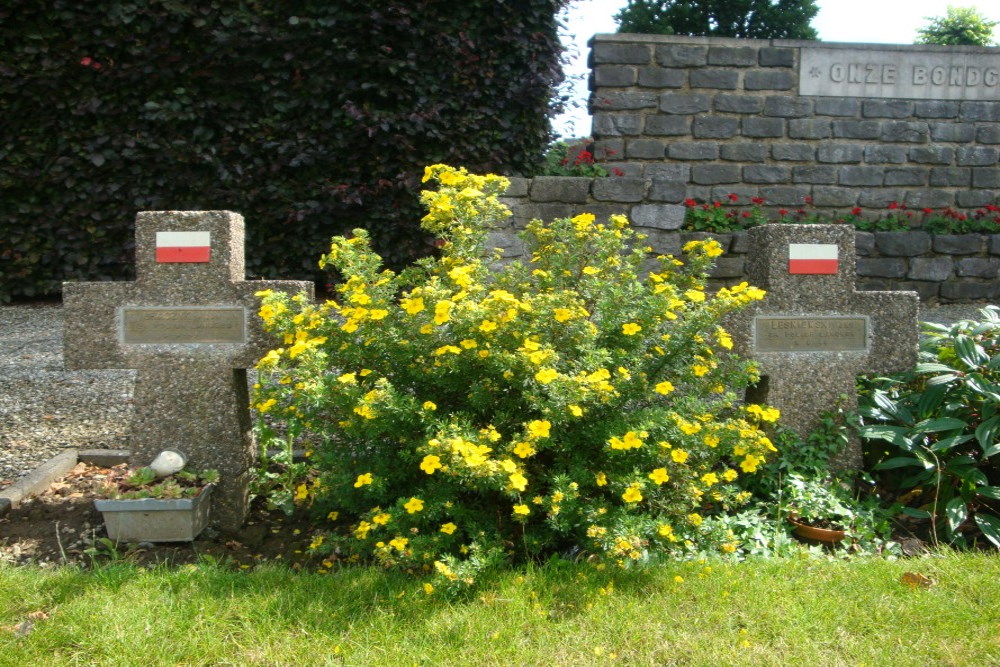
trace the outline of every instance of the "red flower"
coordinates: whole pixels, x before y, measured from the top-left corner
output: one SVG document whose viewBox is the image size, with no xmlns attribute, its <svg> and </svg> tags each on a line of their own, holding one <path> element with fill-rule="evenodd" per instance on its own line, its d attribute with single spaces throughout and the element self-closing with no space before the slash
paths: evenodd
<svg viewBox="0 0 1000 667">
<path fill-rule="evenodd" d="M 889 203 L 888 208 L 888 209 L 892 210 L 900 208 L 898 202 L 894 201 L 893 201 Z"/>
<path fill-rule="evenodd" d="M 786 209 L 779 209 L 778 213 L 779 213 L 780 216 L 785 216 L 788 214 L 788 210 Z"/>
<path fill-rule="evenodd" d="M 855 207 L 851 209 L 851 214 L 855 216 L 859 216 L 862 212 L 862 208 L 860 207 Z"/>
<path fill-rule="evenodd" d="M 713 203 L 713 207 L 716 208 L 721 208 L 722 204 L 720 203 L 722 202 L 716 201 Z"/>
<path fill-rule="evenodd" d="M 582 163 L 591 164 L 594 162 L 592 154 L 588 151 L 584 150 L 581 150 L 575 159 L 575 164 L 579 165 Z"/>
<path fill-rule="evenodd" d="M 805 199 L 805 203 L 811 205 L 813 201 L 812 197 L 810 196 L 806 196 Z"/>
<path fill-rule="evenodd" d="M 932 213 L 932 209 L 928 207 L 924 207 L 926 208 L 923 208 L 923 213 L 929 215 Z"/>
<path fill-rule="evenodd" d="M 741 214 L 743 218 L 750 218 L 751 214 L 750 213 L 745 211 Z"/>
<path fill-rule="evenodd" d="M 751 202 L 754 204 L 758 205 L 763 204 L 765 203 L 765 199 L 761 197 L 751 197 Z"/>
<path fill-rule="evenodd" d="M 697 203 L 694 199 L 690 198 L 686 198 L 684 202 L 685 206 L 690 207 L 688 208 L 694 207 L 698 204 Z"/>
<path fill-rule="evenodd" d="M 620 169 L 616 167 L 612 169 L 615 176 L 624 176 L 624 172 Z"/>
<path fill-rule="evenodd" d="M 739 198 L 737 194 L 733 193 L 731 193 L 727 195 L 730 201 L 733 202 L 737 202 Z"/>
<path fill-rule="evenodd" d="M 93 63 L 93 60 L 89 57 L 83 57 L 80 61 L 79 65 L 86 66 L 84 67 L 89 66 Z"/>
</svg>

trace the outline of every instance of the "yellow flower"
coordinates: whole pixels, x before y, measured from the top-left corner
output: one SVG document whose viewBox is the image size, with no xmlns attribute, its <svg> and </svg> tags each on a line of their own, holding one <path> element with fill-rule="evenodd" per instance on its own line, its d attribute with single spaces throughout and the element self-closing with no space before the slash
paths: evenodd
<svg viewBox="0 0 1000 667">
<path fill-rule="evenodd" d="M 456 524 L 452 523 L 453 522 L 449 522 L 444 524 L 440 528 L 440 532 L 450 535 L 454 533 L 457 528 Z"/>
<path fill-rule="evenodd" d="M 432 594 L 434 590 L 434 586 L 430 583 L 425 583 L 424 582 L 423 587 L 424 592 L 428 595 Z"/>
<path fill-rule="evenodd" d="M 674 385 L 670 382 L 665 380 L 657 384 L 654 389 L 658 393 L 663 395 L 667 395 L 675 389 Z"/>
<path fill-rule="evenodd" d="M 379 525 L 386 525 L 391 519 L 391 515 L 385 512 L 381 512 L 373 516 L 372 520 L 374 524 Z"/>
<path fill-rule="evenodd" d="M 400 306 L 404 309 L 407 314 L 414 315 L 424 310 L 426 308 L 422 297 L 416 297 L 414 298 L 405 298 L 400 301 Z"/>
<path fill-rule="evenodd" d="M 558 372 L 552 368 L 545 368 L 535 373 L 535 379 L 542 384 L 547 384 L 558 378 Z"/>
<path fill-rule="evenodd" d="M 519 515 L 525 516 L 530 514 L 530 508 L 526 505 L 523 504 L 513 505 L 513 510 L 514 514 Z"/>
<path fill-rule="evenodd" d="M 336 521 L 339 517 L 339 512 L 337 511 L 332 511 L 328 513 L 327 518 L 332 521 Z"/>
<path fill-rule="evenodd" d="M 611 447 L 613 449 L 621 450 L 636 449 L 640 448 L 644 443 L 640 434 L 637 434 L 633 431 L 629 431 L 621 438 L 613 437 L 609 439 L 608 443 Z"/>
<path fill-rule="evenodd" d="M 514 473 L 509 476 L 509 480 L 512 488 L 518 491 L 525 491 L 527 483 L 527 480 L 522 473 Z"/>
<path fill-rule="evenodd" d="M 687 516 L 688 521 L 693 525 L 697 527 L 701 525 L 703 521 L 703 519 L 700 515 L 696 513 L 692 513 Z"/>
<path fill-rule="evenodd" d="M 715 472 L 710 472 L 702 475 L 701 480 L 706 486 L 712 486 L 718 483 L 719 479 Z"/>
<path fill-rule="evenodd" d="M 758 457 L 751 454 L 747 454 L 743 461 L 740 462 L 740 466 L 743 471 L 747 473 L 751 473 L 756 471 L 759 464 L 763 462 L 763 457 Z"/>
<path fill-rule="evenodd" d="M 622 325 L 622 332 L 626 335 L 632 335 L 636 334 L 641 331 L 642 327 L 638 324 L 629 322 Z"/>
<path fill-rule="evenodd" d="M 404 508 L 408 513 L 413 514 L 417 512 L 422 511 L 424 507 L 424 501 L 417 498 L 412 497 L 404 504 Z"/>
<path fill-rule="evenodd" d="M 397 537 L 389 542 L 389 545 L 395 548 L 399 551 L 403 551 L 408 543 L 408 538 Z"/>
<path fill-rule="evenodd" d="M 573 311 L 569 309 L 563 308 L 557 308 L 553 310 L 553 315 L 556 321 L 561 323 L 572 319 L 573 315 Z"/>
<path fill-rule="evenodd" d="M 294 498 L 295 502 L 300 502 L 306 499 L 308 495 L 308 489 L 305 484 L 301 484 L 296 488 L 296 492 Z"/>
<path fill-rule="evenodd" d="M 738 477 L 738 473 L 733 469 L 727 469 L 722 476 L 725 481 L 730 482 L 734 480 Z"/>
<path fill-rule="evenodd" d="M 586 275 L 595 275 L 600 272 L 600 269 L 590 266 L 585 266 L 581 271 Z"/>
<path fill-rule="evenodd" d="M 429 411 L 433 411 L 437 409 L 437 405 L 433 402 L 428 400 L 423 403 L 422 406 L 423 409 Z"/>
<path fill-rule="evenodd" d="M 275 398 L 270 398 L 265 401 L 258 404 L 257 409 L 259 412 L 264 413 L 271 409 L 277 402 Z"/>
<path fill-rule="evenodd" d="M 595 480 L 597 486 L 602 487 L 608 485 L 607 475 L 603 472 L 597 472 Z"/>
<path fill-rule="evenodd" d="M 446 300 L 438 302 L 435 306 L 435 312 L 434 323 L 437 325 L 442 325 L 450 320 L 450 314 L 454 304 L 452 301 Z"/>
<path fill-rule="evenodd" d="M 716 339 L 720 346 L 726 349 L 731 350 L 733 346 L 733 342 L 731 336 L 725 330 L 718 326 L 716 334 Z"/>
<path fill-rule="evenodd" d="M 546 438 L 550 436 L 551 423 L 547 420 L 534 420 L 529 422 L 527 426 L 529 434 L 535 438 Z"/>
<path fill-rule="evenodd" d="M 353 409 L 353 412 L 367 419 L 374 419 L 376 415 L 369 405 L 361 405 Z"/>
<path fill-rule="evenodd" d="M 652 471 L 648 476 L 652 481 L 659 485 L 669 481 L 669 476 L 665 468 L 657 468 Z"/>
<path fill-rule="evenodd" d="M 536 450 L 530 443 L 523 441 L 517 443 L 513 450 L 514 454 L 521 458 L 526 458 L 534 454 Z"/>
<path fill-rule="evenodd" d="M 692 371 L 695 376 L 699 377 L 703 376 L 709 372 L 709 367 L 702 364 L 695 364 L 690 367 Z"/>
<path fill-rule="evenodd" d="M 661 524 L 658 528 L 658 532 L 659 536 L 664 537 L 668 537 L 673 534 L 673 529 L 671 525 L 667 524 Z"/>
<path fill-rule="evenodd" d="M 470 339 L 465 339 L 460 342 L 461 347 L 465 349 L 472 349 L 477 347 L 478 345 L 477 341 Z"/>
<path fill-rule="evenodd" d="M 337 378 L 338 382 L 345 384 L 356 384 L 356 373 L 345 373 Z"/>
<path fill-rule="evenodd" d="M 485 332 L 491 332 L 497 328 L 497 323 L 491 320 L 483 320 L 479 327 L 479 330 Z"/>
<path fill-rule="evenodd" d="M 581 417 L 584 413 L 583 409 L 579 406 L 574 404 L 570 404 L 568 408 L 571 414 L 576 417 Z"/>
<path fill-rule="evenodd" d="M 713 434 L 706 434 L 703 438 L 703 442 L 708 446 L 713 448 L 717 446 L 720 442 L 720 438 Z"/>
<path fill-rule="evenodd" d="M 685 295 L 689 301 L 699 303 L 705 301 L 705 296 L 704 292 L 697 290 L 691 290 L 685 291 Z"/>
<path fill-rule="evenodd" d="M 628 487 L 622 495 L 622 499 L 629 503 L 637 503 L 643 499 L 643 497 L 638 487 L 634 484 Z"/>
<path fill-rule="evenodd" d="M 422 470 L 428 474 L 433 474 L 438 469 L 443 468 L 439 457 L 435 455 L 426 455 L 419 466 L 421 470 Z"/>
<path fill-rule="evenodd" d="M 674 462 L 679 463 L 685 463 L 689 456 L 688 452 L 682 449 L 673 449 L 671 452 L 671 456 Z"/>
<path fill-rule="evenodd" d="M 358 476 L 354 484 L 354 488 L 360 488 L 366 485 L 372 484 L 373 480 L 373 476 L 371 472 L 365 473 Z"/>
</svg>

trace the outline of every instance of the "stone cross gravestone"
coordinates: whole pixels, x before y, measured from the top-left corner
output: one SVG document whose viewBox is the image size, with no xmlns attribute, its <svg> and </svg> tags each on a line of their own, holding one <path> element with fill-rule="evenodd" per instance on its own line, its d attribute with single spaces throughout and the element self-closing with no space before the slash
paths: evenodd
<svg viewBox="0 0 1000 667">
<path fill-rule="evenodd" d="M 855 291 L 855 229 L 850 225 L 770 224 L 748 230 L 748 282 L 767 291 L 763 301 L 737 314 L 730 323 L 736 352 L 757 361 L 763 379 L 748 396 L 749 400 L 765 402 L 781 410 L 781 423 L 804 437 L 816 427 L 823 413 L 839 405 L 849 410 L 857 407 L 856 376 L 864 372 L 887 373 L 908 370 L 916 364 L 918 340 L 918 296 L 915 292 Z M 854 439 L 833 464 L 839 469 L 857 470 L 862 467 L 861 445 Z"/>
<path fill-rule="evenodd" d="M 313 283 L 305 281 L 244 281 L 244 227 L 242 215 L 227 211 L 163 212 L 139 212 L 136 221 L 136 280 L 132 282 L 81 282 L 64 284 L 64 360 L 67 369 L 121 368 L 137 370 L 130 444 L 132 465 L 148 465 L 160 451 L 171 447 L 187 454 L 192 469 L 217 468 L 222 478 L 213 495 L 212 523 L 227 532 L 237 529 L 246 517 L 249 474 L 255 453 L 252 436 L 246 371 L 271 348 L 256 312 L 255 291 L 269 289 L 312 295 Z"/>
</svg>

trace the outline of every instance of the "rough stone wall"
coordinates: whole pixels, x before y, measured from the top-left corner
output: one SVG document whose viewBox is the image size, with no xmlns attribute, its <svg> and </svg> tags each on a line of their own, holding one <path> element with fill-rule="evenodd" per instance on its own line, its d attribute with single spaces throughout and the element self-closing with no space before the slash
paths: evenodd
<svg viewBox="0 0 1000 667">
<path fill-rule="evenodd" d="M 964 100 L 799 96 L 799 65 L 807 48 L 843 49 L 845 62 L 867 63 L 866 53 L 878 52 L 913 59 L 918 53 L 962 54 L 972 63 L 978 58 L 996 59 L 1000 48 L 903 46 L 614 34 L 595 36 L 591 43 L 591 107 L 596 158 L 629 177 L 649 180 L 654 201 L 679 201 L 686 196 L 708 202 L 734 192 L 744 199 L 757 196 L 778 207 L 802 206 L 808 196 L 819 209 L 882 208 L 894 200 L 913 208 L 973 208 L 1000 201 L 1000 92 L 993 69 L 985 69 L 988 84 L 980 86 L 991 99 Z"/>
<path fill-rule="evenodd" d="M 673 202 L 684 196 L 677 193 L 678 184 L 658 183 L 656 179 L 632 178 L 602 178 L 539 177 L 532 179 L 514 178 L 504 200 L 513 213 L 507 226 L 492 233 L 492 244 L 504 249 L 505 259 L 523 258 L 524 249 L 516 233 L 535 217 L 546 221 L 590 211 L 602 220 L 615 213 L 627 214 L 636 230 L 648 237 L 642 242 L 652 248 L 652 254 L 677 254 L 687 240 L 709 236 L 704 233 L 679 231 L 684 219 L 685 206 Z M 861 290 L 913 290 L 919 293 L 922 301 L 962 302 L 1000 299 L 1000 234 L 932 235 L 922 231 L 905 232 L 856 232 L 856 255 L 857 288 Z M 717 259 L 711 282 L 713 288 L 743 281 L 747 249 L 746 231 L 733 234 L 712 234 L 723 246 L 725 254 Z"/>
</svg>

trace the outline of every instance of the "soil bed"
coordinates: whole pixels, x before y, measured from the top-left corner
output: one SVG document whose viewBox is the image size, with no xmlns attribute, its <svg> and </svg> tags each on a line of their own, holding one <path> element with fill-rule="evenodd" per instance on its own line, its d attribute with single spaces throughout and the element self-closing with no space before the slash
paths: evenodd
<svg viewBox="0 0 1000 667">
<path fill-rule="evenodd" d="M 319 560 L 308 556 L 307 550 L 312 538 L 313 527 L 304 516 L 288 517 L 278 510 L 268 511 L 261 499 L 254 501 L 246 524 L 235 534 L 223 534 L 209 527 L 195 541 L 188 543 L 166 543 L 114 544 L 108 540 L 102 517 L 93 505 L 112 470 L 80 462 L 67 476 L 56 481 L 42 494 L 28 498 L 0 519 L 0 561 L 22 564 L 55 564 L 72 563 L 87 566 L 114 558 L 150 565 L 159 563 L 180 565 L 198 562 L 206 557 L 243 568 L 267 561 L 283 562 L 295 569 L 322 567 Z"/>
</svg>

